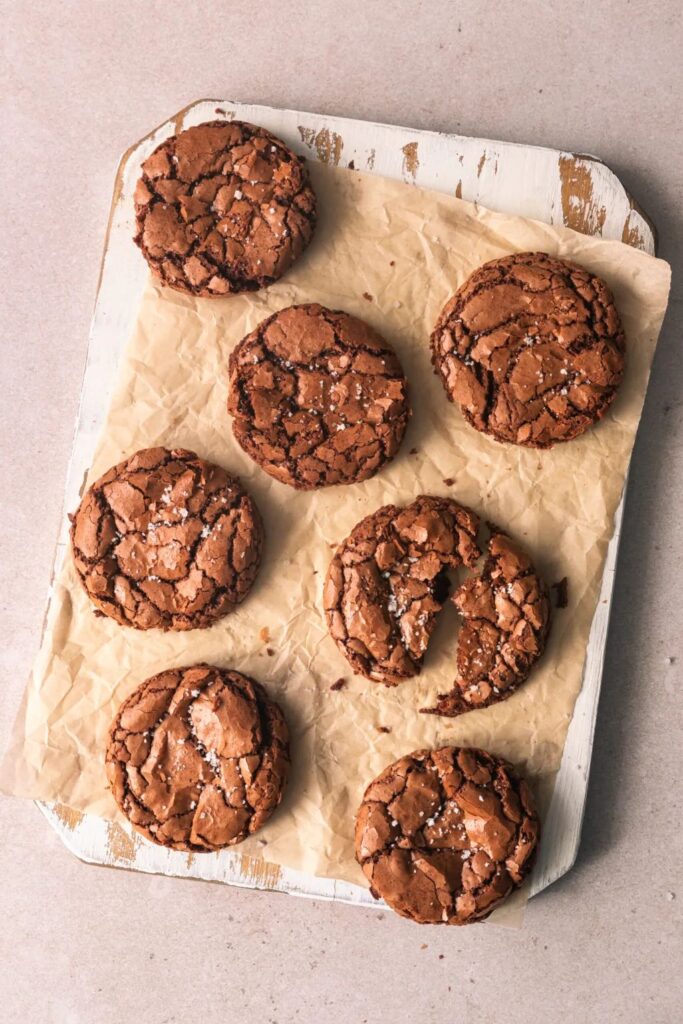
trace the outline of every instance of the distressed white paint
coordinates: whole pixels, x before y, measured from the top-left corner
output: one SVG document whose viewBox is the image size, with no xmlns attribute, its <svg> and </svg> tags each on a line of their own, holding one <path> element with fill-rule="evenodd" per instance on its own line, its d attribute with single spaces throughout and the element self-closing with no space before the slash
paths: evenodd
<svg viewBox="0 0 683 1024">
<path fill-rule="evenodd" d="M 645 250 L 654 254 L 655 240 L 649 224 L 633 206 L 621 183 L 607 167 L 592 158 L 578 158 L 554 150 L 435 133 L 314 114 L 213 100 L 195 103 L 181 115 L 183 128 L 221 117 L 233 117 L 261 124 L 310 157 L 356 168 L 455 195 L 500 211 L 531 217 L 549 223 L 564 223 L 560 158 L 576 160 L 592 177 L 592 210 L 603 210 L 602 237 L 621 239 L 627 222 Z M 131 242 L 134 217 L 132 196 L 141 163 L 159 142 L 176 130 L 178 119 L 171 119 L 126 153 L 120 166 L 100 284 L 91 328 L 85 373 L 65 493 L 65 508 L 74 508 L 104 420 L 121 355 L 131 333 L 147 273 L 146 263 Z M 575 707 L 549 812 L 545 820 L 542 849 L 531 879 L 532 896 L 570 870 L 578 851 L 599 694 L 621 519 L 620 507 L 603 577 L 602 589 L 590 636 L 583 686 Z M 146 843 L 129 828 L 131 857 L 119 855 L 111 848 L 109 822 L 87 814 L 76 823 L 67 823 L 52 805 L 39 805 L 70 851 L 85 861 L 155 873 L 206 879 L 240 886 L 273 889 L 298 895 L 377 906 L 365 888 L 284 869 L 278 873 L 247 869 L 242 855 L 229 850 L 215 855 L 190 857 Z M 62 563 L 68 538 L 68 524 L 65 516 L 56 553 L 54 573 Z"/>
</svg>

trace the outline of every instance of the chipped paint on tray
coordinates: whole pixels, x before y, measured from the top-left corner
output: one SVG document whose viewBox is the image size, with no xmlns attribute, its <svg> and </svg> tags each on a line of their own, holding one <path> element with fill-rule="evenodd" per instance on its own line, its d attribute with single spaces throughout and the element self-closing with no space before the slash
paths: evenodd
<svg viewBox="0 0 683 1024">
<path fill-rule="evenodd" d="M 313 128 L 309 128 L 299 125 L 298 129 L 302 142 L 310 149 L 315 152 L 319 161 L 326 164 L 339 165 L 344 144 L 341 135 L 326 128 L 322 128 L 317 131 Z"/>
<path fill-rule="evenodd" d="M 264 860 L 246 855 L 242 855 L 240 859 L 241 874 L 250 880 L 257 883 L 259 888 L 268 889 L 273 889 L 277 886 L 281 879 L 282 873 L 282 868 L 278 865 L 270 863 Z"/>
<path fill-rule="evenodd" d="M 413 141 L 402 146 L 403 160 L 403 171 L 405 176 L 411 176 L 414 182 L 420 165 L 418 153 L 418 141 Z"/>
<path fill-rule="evenodd" d="M 107 828 L 107 847 L 113 861 L 124 864 L 131 864 L 135 858 L 138 843 L 136 837 L 125 830 L 123 826 L 116 822 L 109 822 Z"/>
<path fill-rule="evenodd" d="M 62 804 L 55 804 L 53 809 L 59 819 L 69 831 L 74 831 L 81 823 L 84 817 L 83 813 L 67 806 Z"/>
<path fill-rule="evenodd" d="M 560 154 L 558 160 L 561 188 L 562 213 L 565 226 L 586 234 L 601 236 L 606 217 L 606 207 L 595 202 L 591 161 L 569 154 Z"/>
</svg>

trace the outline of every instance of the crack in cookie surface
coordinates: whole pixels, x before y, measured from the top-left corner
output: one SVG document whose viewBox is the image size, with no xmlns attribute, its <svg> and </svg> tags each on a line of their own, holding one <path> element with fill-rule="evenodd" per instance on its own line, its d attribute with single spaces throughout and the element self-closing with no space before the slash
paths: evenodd
<svg viewBox="0 0 683 1024">
<path fill-rule="evenodd" d="M 237 479 L 188 450 L 158 447 L 142 450 L 113 467 L 89 488 L 72 518 L 71 543 L 76 570 L 89 597 L 99 611 L 121 623 L 140 629 L 158 628 L 176 630 L 204 628 L 231 611 L 249 593 L 259 567 L 264 533 L 258 509 Z"/>
<path fill-rule="evenodd" d="M 522 883 L 531 868 L 539 836 L 539 822 L 530 788 L 507 762 L 480 749 L 445 747 L 434 750 L 419 750 L 390 764 L 366 789 L 355 823 L 355 853 L 375 898 L 383 898 L 396 913 L 420 923 L 462 925 L 483 919 Z"/>
<path fill-rule="evenodd" d="M 324 587 L 324 607 L 331 636 L 356 672 L 386 685 L 394 685 L 417 674 L 449 589 L 446 571 L 464 565 L 474 568 L 480 555 L 476 538 L 478 519 L 471 511 L 448 499 L 422 496 L 407 507 L 385 506 L 361 521 L 337 550 L 330 565 Z"/>
<path fill-rule="evenodd" d="M 407 507 L 386 506 L 362 520 L 335 552 L 324 584 L 323 601 L 329 632 L 356 673 L 391 687 L 418 674 L 450 588 L 447 572 L 462 566 L 475 570 L 482 552 L 477 539 L 479 521 L 475 513 L 450 499 L 422 496 Z M 454 716 L 507 699 L 525 681 L 544 650 L 550 624 L 551 608 L 547 587 L 526 553 L 505 534 L 489 523 L 488 555 L 480 571 L 464 580 L 451 598 L 463 621 L 456 640 L 456 677 L 452 692 L 440 695 L 436 707 L 422 710 L 426 713 Z"/>
<path fill-rule="evenodd" d="M 233 418 L 233 434 L 246 453 L 272 477 L 297 489 L 308 489 L 362 481 L 373 475 L 397 453 L 410 416 L 406 379 L 394 350 L 368 325 L 354 316 L 313 303 L 288 307 L 269 317 L 240 342 L 229 358 L 230 384 L 228 410 Z"/>
<path fill-rule="evenodd" d="M 155 843 L 180 851 L 209 852 L 239 843 L 264 825 L 281 800 L 289 769 L 288 729 L 283 714 L 258 683 L 239 673 L 202 664 L 188 668 L 163 672 L 147 680 L 123 702 L 111 729 L 105 761 L 108 779 L 116 802 L 137 831 Z"/>
<path fill-rule="evenodd" d="M 457 403 L 470 424 L 498 440 L 536 448 L 547 448 L 580 435 L 605 414 L 615 397 L 624 372 L 625 346 L 623 330 L 610 290 L 602 279 L 576 265 L 543 253 L 520 253 L 489 262 L 476 270 L 445 306 L 431 336 L 432 360 L 450 400 Z"/>
<path fill-rule="evenodd" d="M 267 130 L 248 123 L 215 121 L 187 129 L 161 143 L 144 162 L 135 193 L 137 235 L 135 239 L 154 274 L 170 287 L 199 296 L 213 296 L 261 288 L 279 279 L 308 245 L 316 223 L 316 201 L 304 162 Z"/>
</svg>

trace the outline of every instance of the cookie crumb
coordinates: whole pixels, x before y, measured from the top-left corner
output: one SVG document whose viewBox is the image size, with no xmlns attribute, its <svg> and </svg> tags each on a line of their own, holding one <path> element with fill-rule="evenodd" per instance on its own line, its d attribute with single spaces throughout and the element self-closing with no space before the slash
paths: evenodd
<svg viewBox="0 0 683 1024">
<path fill-rule="evenodd" d="M 351 170 L 355 170 L 355 163 L 353 159 L 351 159 L 348 164 L 347 167 Z"/>
<path fill-rule="evenodd" d="M 268 643 L 270 639 L 269 629 L 266 625 L 260 629 L 259 636 L 263 643 Z"/>
<path fill-rule="evenodd" d="M 448 477 L 443 479 L 444 484 L 449 487 L 453 486 L 455 482 L 456 481 L 452 478 Z"/>
<path fill-rule="evenodd" d="M 676 658 L 673 656 L 666 656 L 665 661 L 668 665 L 672 665 L 676 663 Z"/>
<path fill-rule="evenodd" d="M 427 943 L 423 943 L 420 948 L 422 949 L 426 949 L 428 948 L 428 944 Z"/>
<path fill-rule="evenodd" d="M 374 301 L 373 300 L 373 296 L 370 293 L 366 292 L 363 293 L 363 298 L 370 302 Z"/>
<path fill-rule="evenodd" d="M 554 593 L 555 607 L 559 609 L 567 608 L 568 604 L 568 579 L 565 575 L 560 581 L 551 584 L 551 589 Z"/>
<path fill-rule="evenodd" d="M 384 726 L 376 726 L 376 730 L 381 733 L 388 734 L 392 731 L 390 727 Z"/>
<path fill-rule="evenodd" d="M 275 650 L 270 647 L 266 647 L 266 652 L 269 657 L 271 657 L 275 655 Z"/>
<path fill-rule="evenodd" d="M 391 260 L 389 263 L 390 266 L 395 266 L 395 260 Z"/>
<path fill-rule="evenodd" d="M 412 455 L 418 454 L 418 449 L 415 447 L 414 447 L 409 450 L 409 454 Z"/>
<path fill-rule="evenodd" d="M 342 689 L 346 686 L 346 678 L 340 677 L 337 681 L 330 686 L 330 691 L 338 691 Z"/>
<path fill-rule="evenodd" d="M 674 892 L 673 891 L 669 891 L 668 893 L 667 891 L 666 897 L 668 901 L 674 901 L 676 897 Z"/>
</svg>

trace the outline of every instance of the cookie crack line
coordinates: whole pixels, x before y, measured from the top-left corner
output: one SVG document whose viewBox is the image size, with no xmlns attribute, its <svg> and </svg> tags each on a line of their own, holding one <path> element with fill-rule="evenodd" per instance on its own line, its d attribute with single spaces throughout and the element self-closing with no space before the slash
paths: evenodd
<svg viewBox="0 0 683 1024">
<path fill-rule="evenodd" d="M 166 285 L 195 295 L 210 297 L 263 287 L 279 279 L 309 244 L 316 224 L 316 201 L 304 162 L 280 140 L 264 129 L 241 121 L 214 121 L 190 128 L 162 142 L 144 163 L 135 194 L 137 232 L 135 238 L 154 274 Z"/>
<path fill-rule="evenodd" d="M 76 513 L 71 518 L 71 543 L 75 566 L 84 589 L 97 609 L 122 624 L 140 628 L 184 629 L 204 628 L 233 609 L 246 597 L 258 573 L 263 542 L 263 528 L 258 510 L 237 479 L 185 449 L 168 450 L 160 447 L 142 450 L 111 469 L 87 490 Z"/>
<path fill-rule="evenodd" d="M 398 359 L 387 342 L 359 318 L 314 304 L 287 307 L 270 316 L 242 340 L 230 356 L 228 410 L 233 419 L 233 434 L 244 451 L 273 478 L 301 490 L 362 481 L 373 475 L 397 453 L 410 417 L 407 382 Z"/>
<path fill-rule="evenodd" d="M 435 750 L 418 750 L 392 763 L 367 787 L 355 820 L 355 854 L 376 898 L 383 898 L 394 911 L 418 923 L 462 925 L 482 920 L 525 880 L 534 862 L 540 828 L 531 790 L 508 762 L 475 748 L 442 747 Z"/>
<path fill-rule="evenodd" d="M 324 585 L 323 602 L 329 632 L 355 672 L 390 687 L 418 675 L 449 591 L 447 572 L 462 567 L 475 570 L 482 553 L 477 536 L 480 525 L 477 515 L 453 500 L 422 495 L 407 507 L 385 506 L 361 520 L 333 556 Z M 550 626 L 551 608 L 548 589 L 526 553 L 494 524 L 488 522 L 487 556 L 480 571 L 466 577 L 450 598 L 462 619 L 455 646 L 457 672 L 451 693 L 440 694 L 436 705 L 421 712 L 451 717 L 507 699 L 525 682 L 544 650 Z"/>
<path fill-rule="evenodd" d="M 289 766 L 289 743 L 286 723 L 279 708 L 257 682 L 239 673 L 204 664 L 163 672 L 142 684 L 124 701 L 112 725 L 105 761 L 108 778 L 116 801 L 138 832 L 159 845 L 194 852 L 213 851 L 240 842 L 265 824 L 281 800 Z"/>
<path fill-rule="evenodd" d="M 578 436 L 604 416 L 616 396 L 624 371 L 626 340 L 611 293 L 603 280 L 576 265 L 544 253 L 520 253 L 489 262 L 476 270 L 444 307 L 431 336 L 432 362 L 449 399 L 459 405 L 468 423 L 498 441 L 545 449 Z"/>
</svg>

